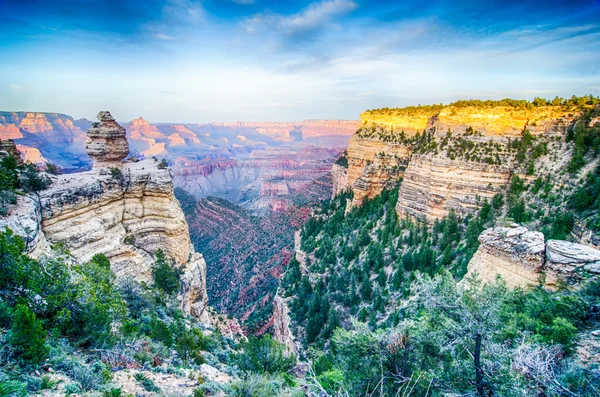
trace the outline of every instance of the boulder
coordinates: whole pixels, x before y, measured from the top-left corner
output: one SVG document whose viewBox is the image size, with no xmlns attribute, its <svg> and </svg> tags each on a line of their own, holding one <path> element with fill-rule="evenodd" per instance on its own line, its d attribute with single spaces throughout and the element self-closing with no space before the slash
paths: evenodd
<svg viewBox="0 0 600 397">
<path fill-rule="evenodd" d="M 553 272 L 559 277 L 565 279 L 565 281 L 577 282 L 584 278 L 586 274 L 591 275 L 596 275 L 600 274 L 600 250 L 595 249 L 581 244 L 558 240 L 549 240 L 546 245 L 546 267 L 549 272 Z"/>
</svg>

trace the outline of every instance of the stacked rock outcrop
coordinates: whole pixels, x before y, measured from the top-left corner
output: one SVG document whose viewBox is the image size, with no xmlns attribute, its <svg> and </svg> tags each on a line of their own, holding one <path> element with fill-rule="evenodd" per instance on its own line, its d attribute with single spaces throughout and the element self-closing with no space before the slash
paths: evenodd
<svg viewBox="0 0 600 397">
<path fill-rule="evenodd" d="M 549 287 L 554 288 L 560 281 L 573 285 L 580 285 L 588 278 L 600 275 L 600 251 L 584 245 L 560 240 L 551 240 L 545 241 L 543 234 L 536 231 L 530 231 L 524 227 L 514 224 L 504 227 L 497 227 L 485 230 L 479 237 L 480 245 L 477 251 L 469 263 L 467 276 L 477 273 L 484 282 L 492 282 L 499 274 L 504 279 L 509 287 L 523 287 L 537 285 L 542 281 Z"/>
<path fill-rule="evenodd" d="M 0 159 L 7 156 L 11 156 L 15 158 L 18 163 L 22 164 L 21 152 L 18 149 L 15 143 L 12 139 L 2 140 L 0 138 Z"/>
<path fill-rule="evenodd" d="M 86 143 L 86 151 L 94 163 L 92 167 L 117 167 L 122 165 L 122 160 L 129 155 L 129 146 L 127 141 L 125 128 L 119 125 L 108 111 L 100 111 L 97 116 L 99 123 L 93 125 L 87 132 L 88 139 Z"/>
</svg>

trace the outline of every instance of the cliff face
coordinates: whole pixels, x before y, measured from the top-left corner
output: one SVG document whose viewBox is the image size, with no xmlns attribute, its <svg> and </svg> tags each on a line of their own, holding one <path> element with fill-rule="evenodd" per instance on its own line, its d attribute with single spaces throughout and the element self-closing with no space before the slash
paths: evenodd
<svg viewBox="0 0 600 397">
<path fill-rule="evenodd" d="M 510 142 L 520 138 L 525 128 L 534 136 L 551 137 L 564 134 L 582 110 L 562 104 L 551 104 L 536 105 L 507 100 L 494 103 L 483 101 L 460 101 L 447 106 L 439 105 L 374 110 L 361 113 L 362 123 L 355 135 L 351 137 L 348 148 L 348 185 L 354 193 L 353 205 L 359 205 L 365 196 L 372 197 L 380 193 L 384 188 L 394 186 L 402 179 L 396 211 L 401 216 L 425 217 L 429 222 L 447 215 L 451 209 L 463 216 L 477 211 L 486 199 L 490 199 L 506 187 L 512 175 L 525 165 L 515 162 L 515 151 Z M 334 195 L 344 190 L 345 186 L 337 183 Z"/>
<path fill-rule="evenodd" d="M 395 184 L 403 177 L 403 172 L 409 161 L 411 150 L 407 145 L 394 143 L 376 139 L 365 138 L 355 135 L 350 140 L 347 152 L 348 164 L 348 186 L 341 185 L 337 188 L 341 191 L 351 187 L 354 193 L 354 204 L 360 204 L 365 196 L 372 197 L 378 194 L 387 186 Z"/>
<path fill-rule="evenodd" d="M 418 218 L 424 217 L 429 220 L 439 219 L 445 216 L 452 209 L 458 214 L 463 216 L 477 211 L 485 199 L 489 200 L 509 183 L 511 172 L 510 166 L 504 165 L 496 165 L 458 160 L 452 160 L 443 155 L 413 155 L 406 170 L 399 194 L 396 210 L 400 216 L 409 215 Z"/>
<path fill-rule="evenodd" d="M 545 285 L 555 289 L 560 280 L 573 285 L 580 285 L 587 277 L 594 277 L 600 274 L 600 251 L 580 244 L 556 240 L 545 241 L 543 234 L 515 225 L 511 225 L 507 227 L 498 227 L 486 230 L 480 235 L 479 240 L 481 244 L 468 265 L 467 277 L 475 273 L 485 282 L 493 282 L 498 274 L 504 279 L 509 287 L 523 287 L 539 285 L 540 277 L 544 274 Z"/>
<path fill-rule="evenodd" d="M 349 185 L 348 167 L 342 166 L 337 164 L 333 164 L 332 169 L 332 198 L 333 198 L 344 191 L 348 189 Z"/>
<path fill-rule="evenodd" d="M 404 130 L 406 134 L 412 135 L 423 130 L 429 125 L 439 131 L 445 132 L 449 130 L 458 133 L 464 132 L 469 128 L 480 132 L 486 136 L 510 136 L 517 137 L 526 127 L 535 135 L 552 132 L 566 132 L 566 128 L 573 120 L 573 109 L 561 105 L 523 106 L 509 104 L 500 102 L 492 104 L 485 101 L 459 101 L 449 105 L 439 105 L 412 107 L 396 109 L 380 109 L 367 111 L 361 114 L 362 124 L 374 124 L 393 128 L 397 131 Z"/>
</svg>

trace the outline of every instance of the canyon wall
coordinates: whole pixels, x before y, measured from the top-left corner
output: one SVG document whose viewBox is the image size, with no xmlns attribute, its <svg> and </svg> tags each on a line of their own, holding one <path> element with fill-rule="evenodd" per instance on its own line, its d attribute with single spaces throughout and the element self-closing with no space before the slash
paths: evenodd
<svg viewBox="0 0 600 397">
<path fill-rule="evenodd" d="M 353 205 L 359 205 L 365 197 L 372 197 L 380 193 L 383 189 L 395 186 L 402 180 L 396 209 L 400 216 L 424 217 L 431 222 L 446 215 L 452 210 L 463 216 L 477 211 L 486 199 L 490 199 L 506 187 L 512 175 L 525 165 L 515 163 L 515 151 L 511 146 L 512 141 L 520 138 L 525 128 L 534 136 L 550 137 L 565 134 L 582 110 L 565 105 L 541 105 L 523 104 L 518 101 L 502 101 L 493 103 L 485 101 L 461 101 L 448 105 L 419 106 L 395 109 L 379 109 L 364 112 L 361 116 L 362 123 L 355 134 L 351 137 L 347 151 L 348 167 L 347 186 L 341 169 L 335 168 L 336 182 L 334 195 L 349 187 L 354 193 Z"/>
<path fill-rule="evenodd" d="M 349 182 L 348 167 L 340 165 L 333 163 L 331 172 L 332 176 L 332 198 L 334 198 L 339 194 L 343 192 L 349 188 Z"/>
<path fill-rule="evenodd" d="M 405 172 L 396 207 L 399 216 L 411 216 L 415 218 L 425 218 L 430 221 L 443 218 L 451 210 L 462 216 L 475 213 L 486 199 L 490 199 L 508 185 L 511 175 L 511 168 L 507 165 L 492 165 L 471 161 L 453 160 L 443 155 L 413 155 Z"/>
<path fill-rule="evenodd" d="M 186 157 L 177 158 L 173 167 L 175 186 L 180 187 L 197 198 L 212 196 L 222 198 L 260 213 L 266 210 L 284 211 L 290 207 L 324 199 L 330 195 L 332 186 L 331 177 L 331 165 L 339 155 L 341 150 L 311 147 L 297 148 L 278 147 L 252 151 L 249 155 L 236 159 L 216 158 L 218 159 L 204 158 L 196 161 Z"/>
<path fill-rule="evenodd" d="M 83 130 L 91 126 L 91 122 L 84 120 L 75 120 L 70 116 L 58 113 L 26 112 L 0 112 L 0 139 L 14 139 L 26 156 L 26 160 L 39 163 L 50 161 L 60 165 L 67 170 L 74 171 L 90 165 L 90 160 L 85 150 L 86 134 Z"/>
</svg>

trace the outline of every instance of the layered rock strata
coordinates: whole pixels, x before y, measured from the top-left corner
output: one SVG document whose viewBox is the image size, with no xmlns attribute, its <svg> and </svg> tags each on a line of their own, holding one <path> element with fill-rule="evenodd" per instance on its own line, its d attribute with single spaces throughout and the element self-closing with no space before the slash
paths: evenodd
<svg viewBox="0 0 600 397">
<path fill-rule="evenodd" d="M 401 217 L 407 215 L 417 218 L 424 218 L 431 222 L 445 216 L 452 210 L 462 216 L 475 213 L 486 199 L 490 200 L 508 184 L 511 177 L 511 168 L 507 165 L 491 165 L 483 163 L 452 160 L 442 155 L 413 155 L 404 175 L 404 179 L 400 188 L 396 210 Z"/>
<path fill-rule="evenodd" d="M 337 190 L 342 191 L 352 187 L 354 194 L 353 204 L 360 204 L 364 197 L 373 197 L 378 194 L 387 186 L 395 184 L 403 177 L 404 171 L 409 162 L 411 151 L 410 146 L 378 140 L 361 138 L 355 135 L 350 140 L 347 152 L 348 168 L 347 186 L 339 184 Z"/>
<path fill-rule="evenodd" d="M 86 150 L 89 156 L 93 161 L 93 168 L 108 167 L 118 167 L 122 165 L 122 160 L 129 155 L 129 146 L 127 141 L 125 128 L 119 125 L 108 111 L 100 111 L 98 115 L 99 124 L 94 124 L 87 132 L 88 139 L 86 142 Z"/>
<path fill-rule="evenodd" d="M 485 230 L 479 237 L 480 245 L 477 251 L 469 263 L 467 277 L 475 273 L 485 282 L 493 282 L 499 274 L 504 279 L 509 287 L 524 287 L 537 285 L 543 281 L 547 287 L 555 288 L 560 281 L 573 285 L 580 285 L 586 278 L 600 276 L 600 251 L 584 245 L 565 241 L 553 240 L 545 241 L 543 234 L 517 225 L 511 225 L 507 227 L 498 227 Z"/>
<path fill-rule="evenodd" d="M 336 164 L 332 164 L 332 198 L 334 198 L 339 194 L 347 190 L 349 185 L 348 167 Z"/>
<path fill-rule="evenodd" d="M 17 147 L 16 143 L 12 139 L 2 140 L 0 138 L 0 159 L 7 156 L 11 156 L 15 158 L 18 163 L 22 164 L 22 154 Z"/>
<path fill-rule="evenodd" d="M 561 105 L 549 105 L 531 106 L 523 104 L 489 104 L 484 101 L 461 101 L 447 106 L 441 105 L 411 107 L 399 109 L 379 109 L 364 112 L 361 116 L 362 124 L 348 143 L 348 186 L 337 185 L 333 195 L 338 194 L 346 188 L 351 188 L 354 194 L 353 206 L 361 203 L 364 197 L 371 197 L 403 180 L 399 194 L 397 211 L 400 216 L 424 217 L 431 222 L 444 216 L 452 209 L 462 215 L 473 214 L 485 201 L 502 191 L 519 165 L 514 162 L 514 152 L 510 147 L 510 143 L 521 136 L 525 129 L 535 136 L 550 136 L 564 134 L 571 127 L 581 110 Z"/>
</svg>

